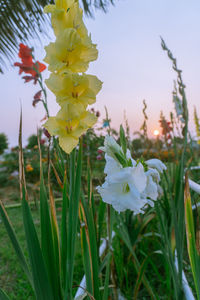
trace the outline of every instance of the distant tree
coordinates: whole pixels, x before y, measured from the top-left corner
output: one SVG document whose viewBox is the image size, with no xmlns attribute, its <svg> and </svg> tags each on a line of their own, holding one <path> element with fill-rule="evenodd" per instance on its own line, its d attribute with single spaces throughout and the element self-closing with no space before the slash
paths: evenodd
<svg viewBox="0 0 200 300">
<path fill-rule="evenodd" d="M 137 138 L 132 141 L 132 145 L 133 151 L 137 151 L 143 148 L 143 144 L 141 139 L 139 138 Z"/>
<path fill-rule="evenodd" d="M 156 147 L 158 150 L 163 149 L 164 144 L 162 140 L 161 139 L 158 139 L 154 140 L 155 149 Z"/>
<path fill-rule="evenodd" d="M 4 152 L 8 147 L 8 141 L 7 137 L 4 133 L 0 133 L 0 155 L 4 153 Z"/>
<path fill-rule="evenodd" d="M 174 142 L 180 145 L 183 145 L 183 138 L 181 137 L 175 136 L 174 138 Z"/>
<path fill-rule="evenodd" d="M 34 134 L 32 135 L 28 138 L 28 143 L 27 147 L 28 149 L 32 149 L 34 146 L 38 145 L 38 142 L 37 135 Z"/>
</svg>

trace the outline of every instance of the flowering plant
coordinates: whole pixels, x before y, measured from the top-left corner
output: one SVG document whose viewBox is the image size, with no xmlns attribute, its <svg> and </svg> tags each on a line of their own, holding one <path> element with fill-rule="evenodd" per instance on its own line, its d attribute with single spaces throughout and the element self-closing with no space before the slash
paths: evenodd
<svg viewBox="0 0 200 300">
<path fill-rule="evenodd" d="M 28 46 L 21 43 L 19 46 L 20 46 L 20 49 L 18 55 L 21 60 L 21 63 L 17 62 L 14 63 L 14 67 L 15 66 L 19 67 L 19 74 L 23 73 L 29 74 L 29 75 L 21 77 L 26 81 L 24 82 L 28 82 L 32 80 L 34 81 L 34 84 L 36 84 L 39 77 L 39 73 L 43 72 L 46 68 L 46 66 L 38 61 L 34 62 L 33 59 L 33 54 L 32 56 L 33 49 L 29 48 Z"/>
<path fill-rule="evenodd" d="M 106 163 L 104 172 L 107 174 L 103 185 L 96 187 L 104 202 L 112 205 L 115 210 L 119 212 L 124 211 L 128 209 L 132 210 L 135 214 L 144 213 L 144 210 L 147 204 L 154 205 L 153 201 L 155 201 L 161 193 L 161 187 L 159 186 L 160 174 L 167 168 L 159 159 L 152 159 L 145 161 L 142 159 L 135 161 L 131 156 L 130 150 L 126 149 L 123 127 L 121 127 L 121 133 L 122 148 L 117 144 L 113 137 L 106 135 L 104 143 L 104 147 L 100 148 L 105 152 Z"/>
<path fill-rule="evenodd" d="M 52 73 L 46 83 L 49 88 L 56 96 L 56 101 L 61 107 L 58 113 L 55 117 L 50 117 L 44 125 L 44 126 L 52 136 L 58 136 L 60 146 L 66 153 L 70 153 L 78 143 L 80 136 L 96 123 L 97 117 L 87 110 L 88 105 L 95 103 L 97 93 L 101 90 L 102 82 L 96 76 L 80 73 L 87 71 L 90 61 L 96 60 L 98 54 L 95 43 L 93 44 L 82 19 L 82 10 L 79 6 L 77 1 L 61 1 L 57 0 L 54 5 L 49 5 L 45 7 L 45 13 L 51 13 L 52 24 L 56 38 L 55 42 L 49 44 L 46 48 L 46 55 L 45 60 L 49 65 L 49 69 Z"/>
</svg>

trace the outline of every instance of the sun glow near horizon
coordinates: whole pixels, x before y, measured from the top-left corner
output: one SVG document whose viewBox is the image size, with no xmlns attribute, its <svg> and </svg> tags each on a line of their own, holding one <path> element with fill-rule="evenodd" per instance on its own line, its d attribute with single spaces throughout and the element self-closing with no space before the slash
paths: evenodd
<svg viewBox="0 0 200 300">
<path fill-rule="evenodd" d="M 158 129 L 155 129 L 153 132 L 154 136 L 157 136 L 155 137 L 159 136 L 160 133 Z"/>
</svg>

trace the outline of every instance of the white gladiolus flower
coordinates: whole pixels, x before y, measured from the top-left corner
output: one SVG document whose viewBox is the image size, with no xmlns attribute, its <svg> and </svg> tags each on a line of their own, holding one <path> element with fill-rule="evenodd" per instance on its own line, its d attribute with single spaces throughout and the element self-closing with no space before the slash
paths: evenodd
<svg viewBox="0 0 200 300">
<path fill-rule="evenodd" d="M 146 181 L 147 179 L 142 164 L 138 164 L 138 167 L 129 167 L 121 169 L 120 171 L 110 175 L 102 186 L 97 187 L 98 192 L 100 193 L 103 200 L 105 202 L 112 205 L 115 210 L 119 212 L 129 209 L 137 213 L 143 212 L 142 211 L 143 206 L 147 203 L 146 199 L 141 198 L 141 193 L 145 191 L 146 185 Z"/>
<path fill-rule="evenodd" d="M 107 176 L 103 185 L 96 187 L 101 196 L 103 201 L 113 206 L 116 211 L 121 212 L 130 209 L 136 214 L 143 213 L 145 208 L 148 204 L 152 206 L 154 205 L 154 201 L 158 198 L 162 190 L 159 185 L 160 175 L 166 167 L 159 159 L 150 159 L 145 162 L 141 161 L 137 162 L 132 159 L 130 151 L 128 149 L 126 155 L 123 152 L 121 148 L 112 137 L 106 135 L 104 145 L 101 149 L 106 152 L 105 155 L 106 163 L 104 171 Z M 115 153 L 120 154 L 120 160 L 125 161 L 125 166 L 119 161 Z"/>
<path fill-rule="evenodd" d="M 117 153 L 122 153 L 122 148 L 120 147 L 112 136 L 106 135 L 105 138 L 104 143 L 104 147 L 100 147 L 99 149 L 103 151 L 108 155 L 116 160 L 116 158 L 114 154 Z"/>
</svg>

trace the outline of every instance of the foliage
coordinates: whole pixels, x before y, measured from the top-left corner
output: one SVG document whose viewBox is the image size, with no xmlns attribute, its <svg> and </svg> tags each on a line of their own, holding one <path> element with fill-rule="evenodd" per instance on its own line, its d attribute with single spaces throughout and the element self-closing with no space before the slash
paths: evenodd
<svg viewBox="0 0 200 300">
<path fill-rule="evenodd" d="M 30 136 L 29 135 L 28 140 L 27 149 L 31 149 L 38 145 L 38 140 L 37 135 L 34 134 Z"/>
<path fill-rule="evenodd" d="M 192 271 L 198 300 L 200 299 L 200 264 L 199 245 L 199 236 L 198 238 L 199 232 L 199 228 L 196 229 L 196 235 L 195 232 L 193 214 L 192 209 L 191 198 L 189 188 L 188 174 L 186 174 L 185 187 L 184 195 L 185 203 L 185 215 L 186 229 L 187 243 L 188 253 L 190 261 Z M 199 221 L 198 219 L 197 223 L 198 225 Z"/>
<path fill-rule="evenodd" d="M 0 155 L 4 153 L 4 150 L 8 149 L 8 141 L 7 137 L 4 133 L 0 133 Z"/>
</svg>

